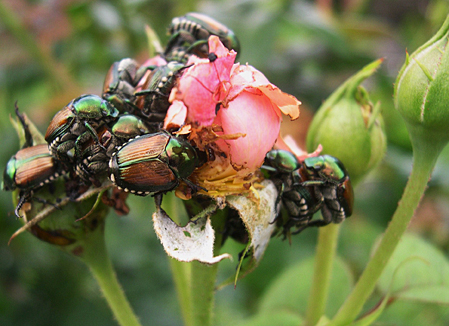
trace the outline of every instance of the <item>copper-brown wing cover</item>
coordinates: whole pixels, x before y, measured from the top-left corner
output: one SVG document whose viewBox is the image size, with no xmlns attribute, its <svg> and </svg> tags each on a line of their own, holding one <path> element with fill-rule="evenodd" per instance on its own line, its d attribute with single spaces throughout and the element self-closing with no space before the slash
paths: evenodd
<svg viewBox="0 0 449 326">
<path fill-rule="evenodd" d="M 135 185 L 138 188 L 143 187 L 164 185 L 175 181 L 176 177 L 166 163 L 159 160 L 158 157 L 165 149 L 169 139 L 168 135 L 164 133 L 158 133 L 143 136 L 127 143 L 117 154 L 117 161 L 120 171 L 120 179 L 127 183 Z"/>
<path fill-rule="evenodd" d="M 65 107 L 57 112 L 51 121 L 47 129 L 45 136 L 45 140 L 49 142 L 49 139 L 54 137 L 53 136 L 54 132 L 59 128 L 64 125 L 66 125 L 70 117 L 73 117 L 73 114 L 70 108 L 70 104 Z"/>
<path fill-rule="evenodd" d="M 16 184 L 22 187 L 28 187 L 29 184 L 36 184 L 40 182 L 43 182 L 56 173 L 55 162 L 48 150 L 48 145 L 42 144 L 22 149 L 15 154 L 17 162 L 22 162 L 24 163 L 17 167 L 15 178 Z"/>
</svg>

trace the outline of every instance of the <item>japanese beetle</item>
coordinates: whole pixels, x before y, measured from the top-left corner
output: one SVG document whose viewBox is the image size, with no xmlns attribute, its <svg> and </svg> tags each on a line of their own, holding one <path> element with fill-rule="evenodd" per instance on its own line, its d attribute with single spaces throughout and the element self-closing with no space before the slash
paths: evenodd
<svg viewBox="0 0 449 326">
<path fill-rule="evenodd" d="M 122 144 L 130 139 L 141 135 L 150 133 L 153 130 L 140 118 L 130 114 L 124 114 L 119 116 L 117 120 L 112 126 L 111 130 L 113 135 L 119 140 L 116 144 L 116 146 L 122 145 Z"/>
<path fill-rule="evenodd" d="M 136 99 L 134 96 L 135 87 L 138 81 L 137 75 L 138 67 L 138 63 L 134 60 L 130 58 L 125 58 L 121 60 L 113 63 L 108 72 L 105 78 L 102 95 L 104 99 L 110 102 L 122 113 L 129 110 L 130 105 L 132 107 Z"/>
<path fill-rule="evenodd" d="M 98 144 L 92 139 L 84 144 L 82 148 L 82 153 L 81 157 L 77 158 L 77 163 L 75 169 L 77 175 L 88 185 L 92 182 L 96 183 L 97 175 L 108 170 L 108 163 L 116 147 L 120 146 L 130 139 L 141 135 L 150 133 L 150 128 L 139 118 L 130 114 L 125 114 L 119 116 L 116 122 L 110 128 L 105 125 L 101 126 L 96 132 L 99 140 Z"/>
<path fill-rule="evenodd" d="M 89 185 L 92 183 L 97 186 L 100 186 L 101 182 L 99 182 L 102 173 L 106 172 L 108 168 L 108 162 L 115 148 L 112 134 L 107 126 L 104 125 L 96 129 L 98 143 L 92 139 L 89 140 L 81 145 L 80 151 L 80 155 L 76 157 L 76 162 L 74 167 L 75 175 L 77 175 L 85 185 Z"/>
<path fill-rule="evenodd" d="M 144 135 L 133 139 L 117 149 L 114 153 L 109 163 L 110 180 L 120 189 L 134 194 L 143 196 L 153 193 L 163 193 L 176 188 L 181 180 L 185 182 L 190 186 L 196 189 L 196 186 L 187 179 L 199 165 L 200 160 L 196 151 L 189 142 L 181 138 L 175 137 L 166 132 L 162 131 L 156 133 Z"/>
<path fill-rule="evenodd" d="M 269 177 L 275 184 L 278 190 L 278 196 L 276 200 L 276 206 L 282 201 L 283 205 L 286 209 L 289 215 L 288 226 L 293 220 L 295 225 L 307 225 L 312 218 L 314 213 L 319 210 L 321 202 L 315 196 L 312 188 L 302 186 L 303 178 L 300 172 L 301 165 L 294 154 L 290 152 L 282 150 L 273 150 L 267 153 L 264 164 L 262 168 L 269 171 Z"/>
<path fill-rule="evenodd" d="M 171 61 L 165 65 L 155 68 L 149 75 L 142 88 L 143 90 L 135 93 L 136 96 L 145 96 L 144 99 L 141 110 L 142 115 L 150 122 L 163 122 L 170 104 L 168 100 L 170 93 L 182 71 L 188 67 L 181 63 L 175 61 Z"/>
<path fill-rule="evenodd" d="M 342 163 L 334 157 L 327 155 L 306 158 L 303 162 L 299 162 L 294 154 L 281 150 L 273 150 L 267 153 L 263 168 L 271 173 L 270 178 L 276 185 L 279 191 L 277 202 L 282 202 L 289 215 L 289 219 L 284 225 L 284 229 L 288 230 L 292 227 L 298 228 L 294 233 L 298 233 L 308 227 L 314 226 L 318 227 L 333 223 L 339 223 L 352 214 L 353 200 L 353 189 L 348 175 Z M 322 213 L 323 219 L 317 220 L 312 220 L 313 216 L 319 209 Z"/>
<path fill-rule="evenodd" d="M 340 223 L 348 217 L 352 215 L 354 197 L 352 185 L 348 174 L 342 162 L 330 155 L 324 155 L 320 156 L 306 158 L 303 163 L 303 170 L 307 180 L 303 182 L 303 186 L 313 186 L 316 196 L 323 198 L 323 204 L 321 209 L 325 225 L 329 223 Z"/>
<path fill-rule="evenodd" d="M 48 142 L 50 153 L 59 160 L 67 164 L 74 164 L 74 157 L 82 157 L 80 152 L 81 144 L 92 138 L 98 143 L 99 142 L 96 130 L 101 125 L 115 120 L 119 114 L 118 110 L 107 101 L 95 95 L 83 95 L 73 100 L 53 117 L 46 132 L 45 139 Z M 75 155 L 69 151 L 75 148 Z"/>
<path fill-rule="evenodd" d="M 214 35 L 218 36 L 225 47 L 230 50 L 233 49 L 238 53 L 240 52 L 240 45 L 238 40 L 233 31 L 217 21 L 203 14 L 197 13 L 189 13 L 184 16 L 174 18 L 169 26 L 168 33 L 170 36 L 164 55 L 167 60 L 174 60 L 183 62 L 187 62 L 189 54 L 194 54 L 202 58 L 207 58 L 209 53 L 208 42 L 209 36 Z"/>
<path fill-rule="evenodd" d="M 46 144 L 42 144 L 23 148 L 10 158 L 6 166 L 3 177 L 3 190 L 11 191 L 16 189 L 20 189 L 19 196 L 19 200 L 15 212 L 16 216 L 20 217 L 19 210 L 26 201 L 32 198 L 33 192 L 44 185 L 53 181 L 60 176 L 63 172 L 62 168 L 58 161 L 51 155 Z"/>
</svg>

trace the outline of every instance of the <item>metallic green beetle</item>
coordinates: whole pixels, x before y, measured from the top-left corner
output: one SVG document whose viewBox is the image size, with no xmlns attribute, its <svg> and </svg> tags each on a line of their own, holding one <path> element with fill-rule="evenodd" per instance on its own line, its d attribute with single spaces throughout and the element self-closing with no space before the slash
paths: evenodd
<svg viewBox="0 0 449 326">
<path fill-rule="evenodd" d="M 109 123 L 117 118 L 119 111 L 107 101 L 95 95 L 83 95 L 73 100 L 53 117 L 46 132 L 45 139 L 48 143 L 50 152 L 54 157 L 63 162 L 70 165 L 75 163 L 76 157 L 81 157 L 80 149 L 82 143 L 92 138 L 99 144 L 99 141 L 95 129 L 104 124 Z M 75 153 L 70 152 L 74 147 Z"/>
<path fill-rule="evenodd" d="M 180 180 L 185 182 L 194 189 L 199 188 L 187 179 L 200 164 L 200 160 L 196 151 L 188 141 L 181 138 L 175 137 L 166 132 L 162 131 L 156 133 L 144 135 L 133 139 L 117 149 L 114 153 L 109 163 L 110 180 L 120 189 L 138 195 L 143 196 L 153 193 L 153 194 L 162 193 L 175 189 L 179 184 Z"/>
<path fill-rule="evenodd" d="M 3 177 L 3 190 L 12 191 L 16 189 L 20 189 L 19 196 L 19 200 L 15 210 L 16 216 L 20 217 L 19 211 L 25 202 L 31 199 L 34 191 L 48 183 L 52 182 L 61 175 L 63 171 L 61 166 L 57 160 L 51 155 L 46 144 L 42 144 L 21 149 L 16 154 L 11 157 L 6 166 Z"/>
<path fill-rule="evenodd" d="M 121 146 L 130 139 L 139 136 L 150 133 L 152 129 L 146 125 L 142 119 L 130 114 L 123 114 L 118 117 L 117 121 L 113 124 L 111 128 L 105 125 L 102 126 L 96 130 L 97 136 L 99 140 L 98 144 L 92 139 L 82 145 L 81 155 L 77 160 L 75 172 L 85 184 L 93 183 L 98 185 L 98 178 L 103 172 L 107 172 L 108 168 L 108 163 L 113 153 L 119 145 Z"/>
<path fill-rule="evenodd" d="M 324 226 L 330 223 L 339 223 L 348 217 L 352 215 L 354 196 L 349 176 L 344 166 L 337 158 L 327 155 L 306 158 L 303 162 L 299 162 L 294 154 L 283 150 L 273 150 L 267 153 L 263 168 L 269 172 L 270 178 L 276 185 L 279 191 L 277 202 L 281 201 L 289 214 L 289 219 L 284 225 L 284 229 L 288 230 L 292 227 L 297 228 L 294 233 L 298 233 L 308 227 L 317 227 Z M 312 220 L 313 216 L 320 209 L 324 219 Z"/>
</svg>

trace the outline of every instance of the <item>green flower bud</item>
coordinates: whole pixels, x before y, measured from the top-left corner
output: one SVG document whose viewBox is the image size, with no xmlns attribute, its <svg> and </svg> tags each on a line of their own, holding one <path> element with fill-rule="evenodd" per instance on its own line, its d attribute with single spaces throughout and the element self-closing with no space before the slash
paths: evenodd
<svg viewBox="0 0 449 326">
<path fill-rule="evenodd" d="M 437 145 L 443 148 L 449 139 L 448 127 L 449 123 L 449 111 L 448 107 L 449 99 L 449 53 L 447 52 L 449 27 L 449 15 L 440 29 L 434 36 L 411 55 L 407 54 L 405 63 L 399 73 L 395 84 L 394 95 L 395 106 L 404 119 L 411 136 L 412 142 L 417 145 L 416 141 L 426 143 L 423 147 L 429 144 L 433 146 Z"/>
<path fill-rule="evenodd" d="M 84 193 L 92 196 L 81 195 L 79 200 L 72 200 L 66 196 L 66 182 L 62 179 L 55 182 L 50 186 L 45 186 L 37 191 L 33 196 L 40 200 L 33 200 L 25 205 L 21 212 L 25 216 L 24 220 L 29 221 L 21 230 L 27 229 L 35 236 L 41 240 L 54 245 L 77 256 L 82 255 L 92 233 L 99 231 L 103 232 L 105 219 L 108 212 L 108 207 L 99 201 L 96 201 L 98 191 Z M 34 219 L 41 221 L 35 223 Z"/>
<path fill-rule="evenodd" d="M 323 153 L 337 157 L 343 162 L 352 180 L 357 180 L 378 164 L 383 157 L 386 149 L 386 139 L 379 105 L 373 105 L 366 90 L 360 85 L 362 81 L 373 74 L 382 61 L 381 59 L 366 66 L 359 72 L 350 78 L 333 93 L 322 105 L 315 116 L 310 126 L 307 137 L 307 147 L 310 152 L 316 149 L 320 143 L 323 147 Z"/>
</svg>

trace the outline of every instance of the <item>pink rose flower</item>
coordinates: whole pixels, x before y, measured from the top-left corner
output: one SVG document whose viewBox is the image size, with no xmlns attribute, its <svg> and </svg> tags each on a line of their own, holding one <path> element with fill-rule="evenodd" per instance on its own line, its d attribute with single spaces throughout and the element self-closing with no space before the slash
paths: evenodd
<svg viewBox="0 0 449 326">
<path fill-rule="evenodd" d="M 217 125 L 221 130 L 213 132 L 218 137 L 215 143 L 222 154 L 218 164 L 229 164 L 232 168 L 234 174 L 238 174 L 243 180 L 260 168 L 263 163 L 266 153 L 271 150 L 279 135 L 282 114 L 289 115 L 292 120 L 298 118 L 300 102 L 294 96 L 284 93 L 277 87 L 269 82 L 263 74 L 251 66 L 234 63 L 236 52 L 230 51 L 223 46 L 218 37 L 212 35 L 209 39 L 209 50 L 211 54 L 209 59 L 192 58 L 188 64 L 193 64 L 183 74 L 171 94 L 172 105 L 169 109 L 164 123 L 164 127 L 176 125 L 179 127 L 190 124 L 193 128 L 211 128 L 216 130 Z M 206 180 L 220 179 L 220 171 L 210 172 L 204 174 Z M 227 165 L 220 170 L 225 171 L 223 177 L 229 178 L 230 169 Z M 210 168 L 215 162 L 210 162 L 206 167 L 200 169 L 200 174 Z M 224 163 L 222 157 L 228 158 Z M 185 117 L 183 123 L 180 117 Z M 199 176 L 200 185 L 202 177 Z M 208 185 L 204 187 L 209 190 Z"/>
</svg>

